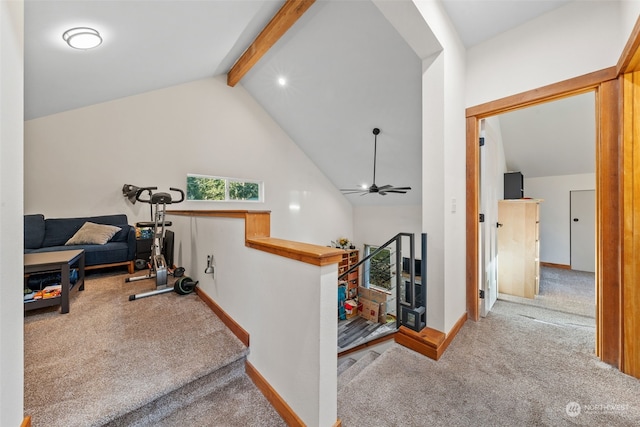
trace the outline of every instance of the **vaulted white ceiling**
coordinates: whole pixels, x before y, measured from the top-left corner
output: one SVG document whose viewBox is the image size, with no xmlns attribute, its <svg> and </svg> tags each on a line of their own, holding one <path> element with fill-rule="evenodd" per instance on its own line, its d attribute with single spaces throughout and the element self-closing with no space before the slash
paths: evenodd
<svg viewBox="0 0 640 427">
<path fill-rule="evenodd" d="M 30 119 L 220 74 L 224 74 L 281 6 L 284 1 L 232 0 L 188 1 L 149 1 L 145 0 L 117 1 L 84 0 L 80 1 L 25 0 L 25 119 Z M 98 48 L 86 51 L 70 49 L 61 36 L 68 28 L 89 26 L 99 30 L 104 41 Z"/>
<path fill-rule="evenodd" d="M 356 203 L 394 203 L 419 204 L 421 199 L 421 61 L 375 5 L 368 1 L 353 2 L 318 2 L 296 25 L 243 79 L 242 84 L 279 123 L 286 123 L 285 130 L 329 177 L 338 188 L 351 188 L 372 185 L 374 144 L 373 127 L 382 130 L 378 137 L 376 179 L 376 185 L 412 186 L 412 191 L 404 195 L 391 194 L 384 196 L 371 194 L 348 196 Z M 286 76 L 288 83 L 284 88 L 276 83 L 279 76 Z"/>
<path fill-rule="evenodd" d="M 421 60 L 380 10 L 397 7 L 410 8 L 406 2 L 318 0 L 305 14 L 240 82 L 247 90 L 339 188 L 371 183 L 373 168 L 373 127 L 383 130 L 378 139 L 377 184 L 409 185 L 414 189 L 406 195 L 386 195 L 348 196 L 354 204 L 419 204 L 421 199 Z M 30 119 L 182 83 L 225 73 L 280 7 L 284 1 L 245 0 L 161 1 L 92 1 L 25 0 L 25 119 Z M 445 0 L 444 4 L 465 44 L 469 47 L 561 5 L 567 1 L 475 1 Z M 105 42 L 98 48 L 90 51 L 71 50 L 62 39 L 62 33 L 73 26 L 92 26 L 101 32 Z M 517 150 L 508 150 L 509 164 L 524 170 L 527 166 L 514 157 Z M 511 134 L 506 119 L 503 134 L 507 148 Z M 547 140 L 544 125 L 536 125 L 541 140 Z M 279 87 L 276 78 L 287 77 L 288 85 Z M 574 137 L 565 133 L 564 142 L 568 146 Z M 554 117 L 567 109 L 559 108 Z M 584 139 L 582 132 L 575 139 Z"/>
<path fill-rule="evenodd" d="M 571 2 L 571 0 L 444 0 L 443 5 L 454 24 L 465 46 L 470 47 L 483 42 L 506 31 Z"/>
<path fill-rule="evenodd" d="M 525 177 L 530 178 L 550 176 L 595 173 L 596 118 L 595 97 L 593 91 L 540 105 L 534 106 L 500 115 L 499 119 L 508 171 L 521 171 Z"/>
</svg>

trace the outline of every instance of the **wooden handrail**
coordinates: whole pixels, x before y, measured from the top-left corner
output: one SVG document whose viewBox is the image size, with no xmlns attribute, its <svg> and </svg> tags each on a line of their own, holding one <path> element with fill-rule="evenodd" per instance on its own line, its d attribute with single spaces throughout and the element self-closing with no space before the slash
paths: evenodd
<svg viewBox="0 0 640 427">
<path fill-rule="evenodd" d="M 167 214 L 171 215 L 195 217 L 214 217 L 237 218 L 245 220 L 245 246 L 302 262 L 320 266 L 336 264 L 341 260 L 344 251 L 340 249 L 306 243 L 274 238 L 270 237 L 270 211 L 232 210 L 168 210 Z"/>
<path fill-rule="evenodd" d="M 328 247 L 298 242 L 272 238 L 254 238 L 246 240 L 246 246 L 256 249 L 315 265 L 322 266 L 340 262 L 344 253 L 342 249 Z"/>
</svg>

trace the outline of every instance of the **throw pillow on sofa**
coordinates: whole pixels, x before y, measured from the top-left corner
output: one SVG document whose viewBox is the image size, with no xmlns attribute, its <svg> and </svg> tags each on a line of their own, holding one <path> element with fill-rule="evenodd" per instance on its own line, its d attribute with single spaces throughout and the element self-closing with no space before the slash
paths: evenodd
<svg viewBox="0 0 640 427">
<path fill-rule="evenodd" d="M 67 245 L 73 245 L 94 244 L 105 245 L 121 228 L 115 226 L 85 222 L 83 226 L 64 244 Z"/>
</svg>

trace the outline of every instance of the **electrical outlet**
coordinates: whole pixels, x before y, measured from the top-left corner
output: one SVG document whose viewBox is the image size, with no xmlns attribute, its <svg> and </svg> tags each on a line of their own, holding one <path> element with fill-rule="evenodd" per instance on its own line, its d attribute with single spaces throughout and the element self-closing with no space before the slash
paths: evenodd
<svg viewBox="0 0 640 427">
<path fill-rule="evenodd" d="M 213 256 L 214 255 L 207 255 L 207 266 L 204 272 L 206 274 L 213 274 L 214 272 L 214 267 L 212 266 Z"/>
</svg>

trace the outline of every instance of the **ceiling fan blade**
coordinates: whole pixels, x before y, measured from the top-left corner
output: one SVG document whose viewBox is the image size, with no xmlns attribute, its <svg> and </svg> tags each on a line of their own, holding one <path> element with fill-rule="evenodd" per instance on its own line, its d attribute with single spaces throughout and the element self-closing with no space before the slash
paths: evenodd
<svg viewBox="0 0 640 427">
<path fill-rule="evenodd" d="M 367 189 L 340 189 L 345 194 L 361 194 L 361 196 L 372 193 L 376 193 L 384 196 L 388 193 L 396 193 L 405 194 L 407 190 L 411 190 L 411 187 L 395 187 L 392 185 L 385 185 L 378 187 L 375 183 L 376 174 L 377 154 L 377 136 L 380 132 L 380 129 L 374 127 L 373 131 L 374 137 L 374 147 L 373 170 L 373 182 L 371 186 Z"/>
</svg>

